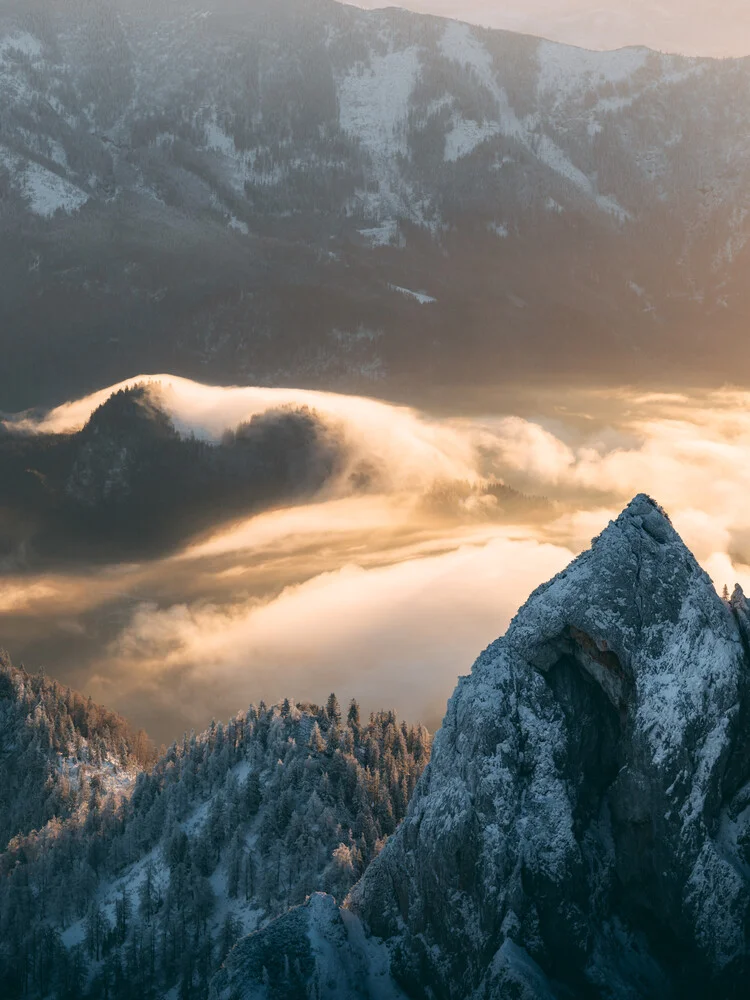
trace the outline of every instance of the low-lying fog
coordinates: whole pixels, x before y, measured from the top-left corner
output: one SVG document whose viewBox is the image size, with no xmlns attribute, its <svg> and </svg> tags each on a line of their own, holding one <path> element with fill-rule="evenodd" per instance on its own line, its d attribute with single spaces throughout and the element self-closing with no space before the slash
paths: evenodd
<svg viewBox="0 0 750 1000">
<path fill-rule="evenodd" d="M 322 488 L 285 506 L 219 524 L 156 558 L 104 564 L 25 562 L 22 547 L 5 560 L 0 585 L 0 644 L 29 669 L 44 665 L 48 672 L 141 723 L 158 740 L 171 741 L 185 728 L 203 728 L 213 716 L 224 719 L 251 702 L 291 697 L 321 702 L 334 689 L 342 700 L 356 695 L 365 710 L 392 706 L 409 719 L 437 727 L 458 675 L 467 672 L 480 649 L 499 635 L 532 589 L 565 566 L 636 492 L 648 492 L 662 504 L 717 586 L 750 583 L 750 519 L 744 510 L 750 490 L 750 395 L 729 390 L 697 395 L 579 392 L 525 402 L 513 412 L 467 417 L 439 417 L 367 399 L 293 390 L 208 387 L 168 376 L 133 379 L 130 383 L 159 383 L 151 391 L 182 435 L 215 441 L 250 418 L 283 407 L 307 407 L 329 429 L 342 457 Z M 15 433 L 56 435 L 80 428 L 115 387 L 41 415 L 26 415 L 6 422 Z M 0 519 L 6 505 L 0 491 Z"/>
</svg>

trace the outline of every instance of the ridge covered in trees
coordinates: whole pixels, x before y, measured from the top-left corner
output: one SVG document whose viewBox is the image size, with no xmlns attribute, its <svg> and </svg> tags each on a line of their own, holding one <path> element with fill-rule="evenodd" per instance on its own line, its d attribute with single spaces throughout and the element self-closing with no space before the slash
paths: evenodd
<svg viewBox="0 0 750 1000">
<path fill-rule="evenodd" d="M 342 900 L 403 818 L 416 783 L 430 757 L 431 738 L 423 726 L 409 727 L 392 712 L 376 712 L 364 721 L 354 700 L 344 713 L 333 694 L 324 707 L 288 701 L 271 707 L 262 704 L 172 745 L 150 768 L 141 765 L 129 795 L 104 794 L 91 783 L 87 799 L 58 812 L 43 828 L 16 834 L 0 858 L 0 976 L 7 998 L 67 998 L 206 998 L 209 981 L 237 940 L 321 889 Z M 89 705 L 81 726 L 91 726 L 92 744 L 107 725 Z M 58 694 L 70 717 L 81 711 L 77 695 Z M 68 732 L 67 718 L 62 711 L 50 729 Z M 65 740 L 57 736 L 53 756 L 68 748 Z M 22 675 L 6 665 L 2 677 Z M 24 697 L 34 686 L 24 679 Z M 51 691 L 55 682 L 36 682 Z M 24 706 L 34 712 L 30 694 Z"/>
<path fill-rule="evenodd" d="M 51 821 L 69 819 L 91 796 L 125 789 L 137 772 L 151 766 L 155 757 L 154 748 L 143 730 L 136 731 L 124 718 L 39 672 L 33 675 L 14 667 L 5 653 L 0 650 L 0 850 L 4 849 L 11 837 L 27 834 Z"/>
<path fill-rule="evenodd" d="M 5 487 L 0 513 L 0 558 L 21 565 L 95 558 L 150 557 L 171 549 L 195 533 L 217 523 L 315 493 L 339 467 L 339 443 L 314 412 L 304 407 L 282 407 L 259 414 L 224 434 L 216 443 L 181 434 L 164 406 L 159 384 L 134 386 L 114 392 L 92 415 L 84 427 L 72 433 L 31 434 L 0 424 L 0 475 Z"/>
</svg>

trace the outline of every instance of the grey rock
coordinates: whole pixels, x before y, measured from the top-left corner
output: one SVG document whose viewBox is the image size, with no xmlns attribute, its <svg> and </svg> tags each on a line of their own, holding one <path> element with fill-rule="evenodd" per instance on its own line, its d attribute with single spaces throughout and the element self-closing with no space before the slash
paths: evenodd
<svg viewBox="0 0 750 1000">
<path fill-rule="evenodd" d="M 423 998 L 602 998 L 737 997 L 746 995 L 750 909 L 750 700 L 746 602 L 740 592 L 727 605 L 677 534 L 662 509 L 642 494 L 563 572 L 532 594 L 505 634 L 479 657 L 470 675 L 460 680 L 406 819 L 351 893 L 345 906 L 361 920 L 371 943 L 386 942 L 392 977 L 409 996 Z M 251 947 L 265 946 L 262 933 Z"/>
<path fill-rule="evenodd" d="M 262 932 L 245 937 L 233 950 L 224 967 L 212 982 L 210 1000 L 348 1000 L 352 998 L 376 998 L 380 1000 L 399 1000 L 404 996 L 388 975 L 388 959 L 384 947 L 366 939 L 360 923 L 354 915 L 338 908 L 333 897 L 317 892 L 303 906 L 296 908 L 272 923 Z"/>
</svg>

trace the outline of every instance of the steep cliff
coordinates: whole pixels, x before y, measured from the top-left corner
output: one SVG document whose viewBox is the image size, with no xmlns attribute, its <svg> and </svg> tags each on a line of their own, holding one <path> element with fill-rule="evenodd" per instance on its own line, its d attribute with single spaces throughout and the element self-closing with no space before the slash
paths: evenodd
<svg viewBox="0 0 750 1000">
<path fill-rule="evenodd" d="M 347 905 L 368 934 L 387 943 L 392 978 L 409 996 L 450 998 L 635 997 L 740 997 L 748 974 L 748 917 L 750 913 L 750 662 L 747 651 L 747 605 L 739 590 L 729 604 L 720 598 L 662 510 L 646 496 L 639 496 L 569 568 L 533 594 L 502 637 L 481 655 L 469 676 L 460 680 L 406 819 L 350 895 Z"/>
</svg>

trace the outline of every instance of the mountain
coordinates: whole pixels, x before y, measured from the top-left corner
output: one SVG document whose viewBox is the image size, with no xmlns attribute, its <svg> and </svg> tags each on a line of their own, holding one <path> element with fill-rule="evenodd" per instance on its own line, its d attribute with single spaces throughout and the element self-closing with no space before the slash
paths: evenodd
<svg viewBox="0 0 750 1000">
<path fill-rule="evenodd" d="M 745 57 L 748 53 L 747 33 L 750 28 L 750 14 L 743 0 L 725 0 L 720 15 L 702 0 L 663 0 L 657 7 L 647 0 L 628 0 L 627 5 L 618 0 L 529 0 L 506 3 L 500 7 L 488 4 L 483 0 L 468 0 L 461 8 L 461 17 L 469 22 L 526 33 L 596 50 L 609 50 L 626 46 L 644 44 L 654 49 L 688 55 L 715 56 L 721 58 L 733 55 Z M 402 5 L 417 11 L 453 16 L 456 8 L 452 0 L 408 0 Z M 381 0 L 358 0 L 357 6 L 370 8 L 383 6 Z"/>
<path fill-rule="evenodd" d="M 138 371 L 172 371 L 217 381 L 300 384 L 416 395 L 437 384 L 457 386 L 560 371 L 595 378 L 652 378 L 655 369 L 675 379 L 700 369 L 703 379 L 744 379 L 749 359 L 743 332 L 750 294 L 745 280 L 750 212 L 750 61 L 682 58 L 634 48 L 601 54 L 398 10 L 363 11 L 327 0 L 216 0 L 212 3 L 122 0 L 1 0 L 0 19 L 0 389 L 6 410 L 54 402 Z"/>
<path fill-rule="evenodd" d="M 11 838 L 24 836 L 35 830 L 69 820 L 96 798 L 109 796 L 114 802 L 130 791 L 137 773 L 152 762 L 153 750 L 144 732 L 135 732 L 125 720 L 40 673 L 31 675 L 13 666 L 6 654 L 0 651 L 0 853 L 6 849 Z"/>
<path fill-rule="evenodd" d="M 393 712 L 380 712 L 363 721 L 355 701 L 344 714 L 333 694 L 324 706 L 283 704 L 251 706 L 224 725 L 214 722 L 205 733 L 187 735 L 157 760 L 129 761 L 128 782 L 116 796 L 89 777 L 74 809 L 58 809 L 55 820 L 34 828 L 20 808 L 2 815 L 3 826 L 16 823 L 16 834 L 0 856 L 0 981 L 3 999 L 56 997 L 74 1000 L 139 1000 L 160 997 L 207 998 L 209 982 L 236 940 L 323 889 L 327 907 L 344 897 L 398 825 L 431 752 L 426 729 L 399 723 Z M 8 729 L 1 716 L 0 738 L 26 728 L 34 734 L 68 730 L 67 705 L 75 717 L 83 705 L 87 719 L 100 718 L 98 732 L 115 716 L 71 694 L 42 701 L 26 674 L 12 682 L 26 687 L 22 710 L 34 715 Z M 49 808 L 52 769 L 25 772 L 23 794 Z M 64 745 L 48 754 L 62 772 L 72 772 Z M 33 751 L 5 746 L 24 764 Z M 3 774 L 2 793 L 20 788 Z M 46 727 L 36 720 L 46 711 Z M 87 747 L 100 746 L 90 735 Z"/>
<path fill-rule="evenodd" d="M 485 651 L 457 688 L 405 820 L 352 891 L 341 914 L 320 899 L 236 947 L 213 986 L 216 1000 L 338 995 L 324 984 L 345 980 L 354 959 L 377 979 L 360 979 L 362 996 L 405 995 L 415 998 L 695 998 L 744 996 L 750 967 L 750 639 L 748 605 L 740 590 L 724 602 L 675 531 L 665 513 L 647 496 L 639 496 L 569 568 L 533 594 L 502 637 Z M 303 955 L 302 975 L 279 960 L 279 949 Z"/>
<path fill-rule="evenodd" d="M 332 430 L 306 407 L 272 409 L 225 433 L 219 442 L 208 442 L 179 432 L 166 408 L 168 402 L 159 386 L 139 386 L 114 392 L 92 415 L 80 432 L 36 435 L 10 424 L 0 425 L 0 478 L 3 482 L 0 510 L 0 566 L 25 568 L 51 562 L 154 557 L 200 531 L 239 516 L 315 494 L 340 469 L 343 447 Z"/>
</svg>

